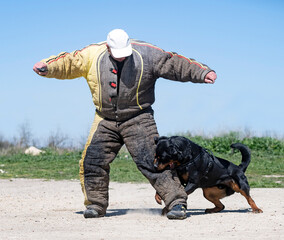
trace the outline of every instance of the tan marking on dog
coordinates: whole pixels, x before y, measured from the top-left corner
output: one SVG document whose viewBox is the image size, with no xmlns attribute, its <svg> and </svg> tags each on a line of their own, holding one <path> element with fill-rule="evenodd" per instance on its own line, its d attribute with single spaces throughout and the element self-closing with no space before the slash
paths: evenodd
<svg viewBox="0 0 284 240">
<path fill-rule="evenodd" d="M 209 188 L 203 188 L 203 195 L 208 201 L 212 202 L 215 206 L 214 208 L 208 209 L 205 210 L 205 213 L 216 213 L 221 211 L 226 207 L 220 202 L 220 198 L 221 199 L 227 196 L 225 187 L 224 189 L 220 189 L 216 186 Z"/>
</svg>

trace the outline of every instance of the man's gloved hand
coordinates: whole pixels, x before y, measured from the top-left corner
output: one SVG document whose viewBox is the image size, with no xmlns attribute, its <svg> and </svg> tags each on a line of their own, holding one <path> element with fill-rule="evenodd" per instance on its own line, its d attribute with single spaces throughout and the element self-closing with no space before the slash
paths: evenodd
<svg viewBox="0 0 284 240">
<path fill-rule="evenodd" d="M 216 73 L 213 71 L 210 72 L 206 75 L 204 80 L 206 84 L 207 83 L 214 84 L 217 77 Z"/>
<path fill-rule="evenodd" d="M 34 71 L 38 74 L 42 76 L 43 76 L 47 75 L 48 71 L 47 66 L 47 64 L 42 62 L 39 62 L 35 64 L 33 68 Z"/>
</svg>

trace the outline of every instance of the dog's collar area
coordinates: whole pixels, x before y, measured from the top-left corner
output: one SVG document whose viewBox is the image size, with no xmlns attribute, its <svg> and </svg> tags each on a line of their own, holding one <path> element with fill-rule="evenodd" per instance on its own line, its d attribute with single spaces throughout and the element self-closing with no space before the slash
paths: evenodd
<svg viewBox="0 0 284 240">
<path fill-rule="evenodd" d="M 183 163 L 184 164 L 181 164 L 176 168 L 177 170 L 182 169 L 186 167 L 188 168 L 189 167 L 192 165 L 195 165 L 196 169 L 197 168 L 196 164 L 198 160 L 199 161 L 201 157 L 202 151 L 197 155 L 196 155 L 192 161 Z"/>
<path fill-rule="evenodd" d="M 176 167 L 177 170 L 181 170 L 185 168 L 186 168 L 188 172 L 189 168 L 194 167 L 198 172 L 202 172 L 202 177 L 206 177 L 206 176 L 212 168 L 214 159 L 214 155 L 209 153 L 206 150 L 202 149 L 200 153 L 195 156 L 194 159 L 189 162 L 186 162 Z M 211 159 L 207 165 L 205 166 L 201 166 L 205 164 L 203 163 L 198 162 L 201 160 L 201 156 L 205 154 L 207 154 L 209 155 Z"/>
</svg>

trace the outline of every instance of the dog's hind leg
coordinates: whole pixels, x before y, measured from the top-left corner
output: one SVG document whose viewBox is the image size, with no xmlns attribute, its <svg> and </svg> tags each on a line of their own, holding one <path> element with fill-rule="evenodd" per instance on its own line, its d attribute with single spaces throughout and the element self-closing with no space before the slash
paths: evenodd
<svg viewBox="0 0 284 240">
<path fill-rule="evenodd" d="M 221 189 L 216 186 L 217 187 L 203 188 L 203 194 L 206 199 L 214 204 L 215 206 L 214 208 L 208 209 L 205 210 L 205 213 L 216 213 L 222 211 L 225 207 L 220 201 L 220 199 L 225 197 L 226 195 L 226 191 L 225 189 Z"/>
<path fill-rule="evenodd" d="M 254 201 L 249 194 L 250 193 L 245 193 L 249 191 L 247 191 L 241 190 L 238 185 L 238 184 L 233 181 L 231 181 L 228 183 L 231 188 L 236 192 L 238 192 L 242 194 L 246 199 L 249 205 L 251 206 L 253 213 L 262 213 L 263 211 L 259 208 L 257 206 Z"/>
</svg>

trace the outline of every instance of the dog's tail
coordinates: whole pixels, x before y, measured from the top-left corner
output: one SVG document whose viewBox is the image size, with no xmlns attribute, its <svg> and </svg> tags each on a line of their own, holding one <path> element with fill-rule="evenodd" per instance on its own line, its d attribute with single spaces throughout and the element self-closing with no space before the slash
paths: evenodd
<svg viewBox="0 0 284 240">
<path fill-rule="evenodd" d="M 239 166 L 243 172 L 245 172 L 251 160 L 251 155 L 250 150 L 246 145 L 239 143 L 234 143 L 236 144 L 232 144 L 231 146 L 233 149 L 237 149 L 241 152 L 242 156 L 242 161 L 240 165 Z"/>
</svg>

